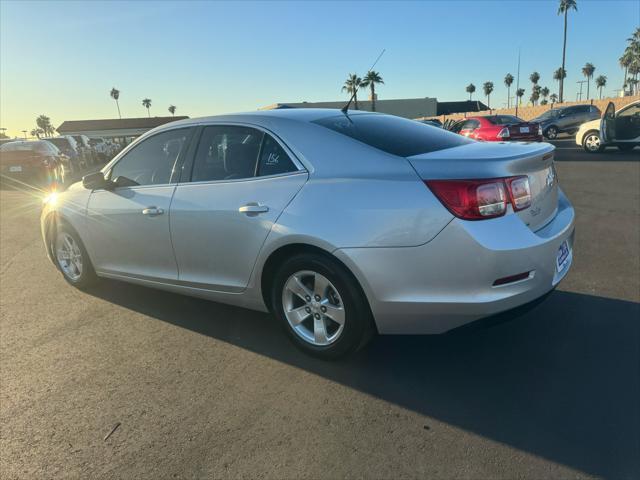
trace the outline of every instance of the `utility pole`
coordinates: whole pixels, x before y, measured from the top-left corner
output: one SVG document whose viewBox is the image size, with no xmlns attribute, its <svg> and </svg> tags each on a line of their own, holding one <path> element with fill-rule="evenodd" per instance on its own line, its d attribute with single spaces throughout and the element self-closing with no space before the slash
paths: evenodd
<svg viewBox="0 0 640 480">
<path fill-rule="evenodd" d="M 22 132 L 24 135 L 24 139 L 27 140 L 27 130 L 22 130 Z"/>
<path fill-rule="evenodd" d="M 517 92 L 519 89 L 520 70 L 521 50 L 519 46 L 518 55 L 518 60 L 517 75 L 516 96 L 516 106 L 515 115 L 517 118 L 518 112 L 518 106 L 519 108 L 518 101 Z"/>
<path fill-rule="evenodd" d="M 580 84 L 579 97 L 579 101 L 582 101 L 582 92 L 583 84 L 587 82 L 586 80 L 581 80 L 583 81 L 577 81 L 576 83 Z"/>
</svg>

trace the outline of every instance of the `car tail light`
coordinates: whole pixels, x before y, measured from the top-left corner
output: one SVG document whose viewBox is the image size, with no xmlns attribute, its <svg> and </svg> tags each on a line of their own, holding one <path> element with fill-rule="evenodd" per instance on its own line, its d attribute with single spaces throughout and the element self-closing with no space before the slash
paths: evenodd
<svg viewBox="0 0 640 480">
<path fill-rule="evenodd" d="M 497 135 L 497 138 L 505 139 L 510 137 L 510 133 L 508 127 L 503 127 Z"/>
<path fill-rule="evenodd" d="M 527 176 L 521 176 L 508 178 L 506 180 L 510 194 L 512 205 L 515 211 L 526 209 L 531 205 L 531 194 L 529 180 Z"/>
<path fill-rule="evenodd" d="M 469 180 L 429 180 L 424 182 L 446 208 L 457 217 L 467 220 L 479 220 L 499 217 L 505 214 L 507 209 L 507 201 L 512 204 L 514 211 L 523 210 L 531 205 L 531 197 L 529 181 L 526 175 L 506 178 Z"/>
<path fill-rule="evenodd" d="M 542 127 L 538 124 L 538 136 L 542 137 L 543 135 Z"/>
</svg>

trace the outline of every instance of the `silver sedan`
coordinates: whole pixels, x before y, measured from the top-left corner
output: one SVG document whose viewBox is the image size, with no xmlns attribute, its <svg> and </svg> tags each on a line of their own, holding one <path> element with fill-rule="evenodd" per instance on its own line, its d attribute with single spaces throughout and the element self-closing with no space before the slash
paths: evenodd
<svg viewBox="0 0 640 480">
<path fill-rule="evenodd" d="M 300 109 L 267 111 L 184 120 L 160 127 L 141 136 L 98 172 L 45 200 L 41 225 L 47 253 L 68 282 L 83 289 L 102 276 L 273 313 L 294 342 L 306 352 L 331 359 L 356 350 L 375 334 L 439 334 L 484 317 L 532 302 L 553 289 L 567 273 L 572 261 L 574 210 L 559 187 L 553 162 L 554 147 L 548 144 L 480 143 L 422 123 L 387 115 L 353 111 Z"/>
</svg>

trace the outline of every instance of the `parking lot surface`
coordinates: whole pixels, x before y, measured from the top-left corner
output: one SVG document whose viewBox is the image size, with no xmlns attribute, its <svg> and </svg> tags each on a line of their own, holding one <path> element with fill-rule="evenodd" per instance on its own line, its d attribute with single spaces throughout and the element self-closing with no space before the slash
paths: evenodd
<svg viewBox="0 0 640 480">
<path fill-rule="evenodd" d="M 436 337 L 380 337 L 352 359 L 329 363 L 310 358 L 295 349 L 268 315 L 106 280 L 88 293 L 69 287 L 46 258 L 39 234 L 38 218 L 41 194 L 3 189 L 0 193 L 0 381 L 0 474 L 3 478 L 106 477 L 131 478 L 453 478 L 640 478 L 640 150 L 624 153 L 612 149 L 601 155 L 587 155 L 566 140 L 556 142 L 559 180 L 578 212 L 573 268 L 563 284 L 541 304 L 522 316 L 508 314 L 469 330 Z"/>
</svg>

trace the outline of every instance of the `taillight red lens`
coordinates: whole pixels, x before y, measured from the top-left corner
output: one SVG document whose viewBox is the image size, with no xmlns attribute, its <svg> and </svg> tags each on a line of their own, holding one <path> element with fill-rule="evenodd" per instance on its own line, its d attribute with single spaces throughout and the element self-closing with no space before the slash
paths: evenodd
<svg viewBox="0 0 640 480">
<path fill-rule="evenodd" d="M 446 208 L 458 217 L 469 220 L 474 220 L 498 217 L 506 213 L 506 197 L 504 181 L 500 179 L 495 180 L 434 180 L 425 182 Z"/>
<path fill-rule="evenodd" d="M 491 179 L 467 180 L 429 180 L 424 182 L 449 211 L 458 217 L 467 220 L 478 220 L 499 217 L 506 213 L 507 202 L 510 201 L 515 211 L 522 210 L 530 206 L 531 202 L 531 196 L 529 183 L 527 175 L 514 177 Z M 507 199 L 507 189 L 509 193 Z"/>
<path fill-rule="evenodd" d="M 520 176 L 518 177 L 513 177 L 505 179 L 509 188 L 512 204 L 515 211 L 526 209 L 531 205 L 531 194 L 529 180 L 527 176 Z"/>
</svg>

